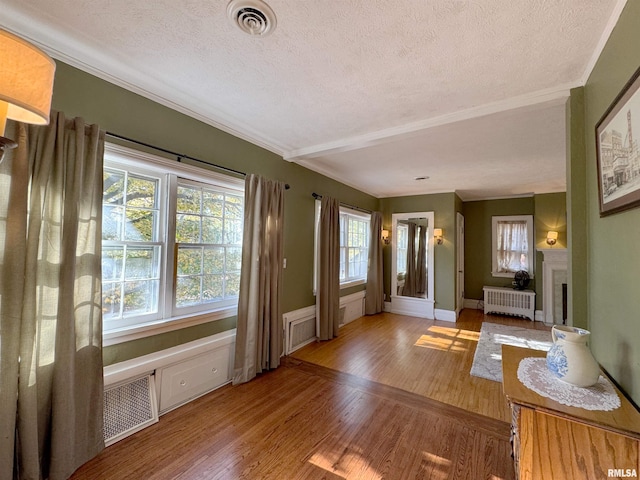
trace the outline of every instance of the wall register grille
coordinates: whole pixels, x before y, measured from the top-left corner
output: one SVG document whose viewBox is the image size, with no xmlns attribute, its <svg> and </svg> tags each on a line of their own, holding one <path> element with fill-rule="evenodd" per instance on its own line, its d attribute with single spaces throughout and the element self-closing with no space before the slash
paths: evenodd
<svg viewBox="0 0 640 480">
<path fill-rule="evenodd" d="M 107 446 L 112 444 L 158 421 L 158 410 L 157 406 L 155 384 L 153 375 L 147 375 L 104 390 L 104 439 Z"/>
</svg>

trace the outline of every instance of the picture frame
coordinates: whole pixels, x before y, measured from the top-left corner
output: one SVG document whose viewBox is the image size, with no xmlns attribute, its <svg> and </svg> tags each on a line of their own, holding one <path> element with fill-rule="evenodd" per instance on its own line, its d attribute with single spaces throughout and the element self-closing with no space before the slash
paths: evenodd
<svg viewBox="0 0 640 480">
<path fill-rule="evenodd" d="M 598 185 L 600 213 L 601 217 L 640 206 L 640 68 L 638 68 L 596 125 L 596 145 Z"/>
</svg>

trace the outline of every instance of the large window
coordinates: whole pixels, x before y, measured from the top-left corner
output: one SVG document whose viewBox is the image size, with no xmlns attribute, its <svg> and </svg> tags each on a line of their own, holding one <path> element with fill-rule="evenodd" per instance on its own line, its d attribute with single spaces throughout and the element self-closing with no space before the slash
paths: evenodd
<svg viewBox="0 0 640 480">
<path fill-rule="evenodd" d="M 535 260 L 533 253 L 533 218 L 530 214 L 520 216 L 492 216 L 492 275 L 499 277 L 513 277 L 514 273 L 520 270 L 527 271 L 532 278 Z"/>
<path fill-rule="evenodd" d="M 340 216 L 340 280 L 341 284 L 356 282 L 361 281 L 366 281 L 368 261 L 369 237 L 369 228 L 370 216 L 355 212 L 351 210 L 341 209 Z"/>
<path fill-rule="evenodd" d="M 365 283 L 367 278 L 370 225 L 370 214 L 358 211 L 345 207 L 340 207 L 340 254 L 339 267 L 341 288 L 359 284 Z M 314 291 L 316 290 L 317 274 L 318 248 L 320 209 L 321 202 L 316 200 L 315 225 Z"/>
<path fill-rule="evenodd" d="M 243 220 L 243 181 L 198 168 L 182 165 L 119 147 L 107 146 L 105 154 L 103 201 L 102 280 L 103 294 L 102 299 L 104 332 L 182 321 L 195 315 L 205 316 L 224 310 L 228 316 L 236 313 L 228 310 L 236 307 L 239 292 Z"/>
</svg>

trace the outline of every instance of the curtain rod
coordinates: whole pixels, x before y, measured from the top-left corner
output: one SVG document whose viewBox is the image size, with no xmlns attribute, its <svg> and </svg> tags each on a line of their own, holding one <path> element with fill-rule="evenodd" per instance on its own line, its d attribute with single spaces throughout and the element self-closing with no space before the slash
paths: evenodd
<svg viewBox="0 0 640 480">
<path fill-rule="evenodd" d="M 246 173 L 241 171 L 209 162 L 184 154 L 179 153 L 137 140 L 107 131 L 105 135 L 115 138 L 157 150 L 176 157 L 176 161 L 180 163 L 182 159 L 186 159 L 200 163 L 225 171 L 241 176 L 246 177 Z M 290 185 L 285 183 L 285 189 L 289 190 Z"/>
<path fill-rule="evenodd" d="M 348 204 L 341 202 L 339 202 L 342 206 L 355 210 L 356 210 L 369 214 L 374 213 L 370 210 Z M 313 192 L 312 195 L 315 199 L 319 199 L 318 200 L 322 198 L 322 195 Z"/>
</svg>

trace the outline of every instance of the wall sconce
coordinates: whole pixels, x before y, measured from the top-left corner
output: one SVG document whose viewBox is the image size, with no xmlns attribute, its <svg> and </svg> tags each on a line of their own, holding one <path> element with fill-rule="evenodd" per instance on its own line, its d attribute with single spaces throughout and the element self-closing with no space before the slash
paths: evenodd
<svg viewBox="0 0 640 480">
<path fill-rule="evenodd" d="M 439 228 L 434 228 L 434 237 L 438 245 L 441 245 L 443 242 L 443 229 Z"/>
<path fill-rule="evenodd" d="M 47 55 L 36 47 L 22 39 L 4 30 L 0 30 L 0 61 L 3 67 L 0 77 L 0 162 L 2 161 L 5 151 L 17 147 L 17 142 L 3 136 L 5 131 L 6 120 L 10 119 L 25 123 L 43 125 L 48 124 L 49 120 L 52 92 L 56 63 Z"/>
<path fill-rule="evenodd" d="M 391 239 L 390 238 L 390 234 L 389 230 L 383 229 L 381 233 L 381 237 L 385 245 L 389 245 Z"/>
<path fill-rule="evenodd" d="M 546 239 L 546 243 L 551 246 L 555 245 L 557 241 L 558 236 L 558 232 L 556 231 L 548 231 Z"/>
</svg>

